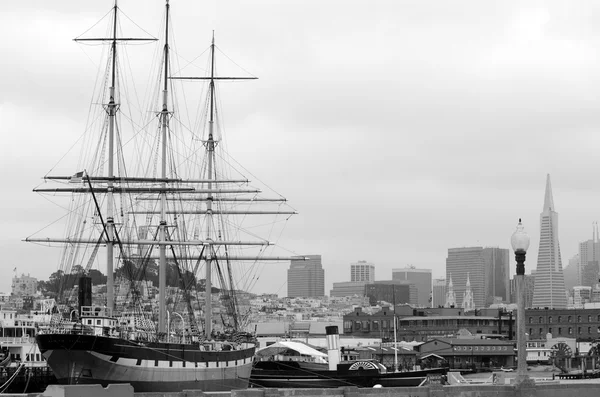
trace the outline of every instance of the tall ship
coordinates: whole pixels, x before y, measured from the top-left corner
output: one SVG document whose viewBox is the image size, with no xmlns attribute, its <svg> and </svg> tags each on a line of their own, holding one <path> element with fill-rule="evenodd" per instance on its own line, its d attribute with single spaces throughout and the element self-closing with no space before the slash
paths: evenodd
<svg viewBox="0 0 600 397">
<path fill-rule="evenodd" d="M 69 163 L 60 174 L 55 166 L 34 191 L 66 209 L 63 238 L 32 235 L 26 241 L 62 248 L 58 284 L 51 323 L 35 335 L 38 347 L 60 384 L 131 384 L 136 392 L 167 392 L 194 389 L 205 391 L 224 391 L 248 387 L 255 347 L 253 335 L 245 331 L 247 316 L 238 297 L 240 291 L 250 291 L 265 263 L 290 260 L 275 243 L 290 216 L 296 213 L 285 198 L 258 181 L 249 181 L 246 170 L 227 152 L 220 121 L 216 84 L 222 80 L 250 80 L 253 75 L 223 76 L 217 72 L 214 34 L 206 53 L 208 57 L 204 75 L 188 75 L 172 57 L 170 5 L 167 0 L 161 38 L 145 37 L 123 33 L 121 22 L 127 22 L 116 2 L 105 18 L 109 20 L 106 35 L 75 38 L 82 44 L 105 44 L 105 70 L 99 74 L 88 123 L 80 141 L 81 151 L 76 168 Z M 125 73 L 135 69 L 126 53 L 127 47 L 159 40 L 153 67 L 152 92 L 138 122 L 133 113 L 137 102 L 129 100 L 136 89 L 126 88 L 130 78 Z M 106 294 L 91 282 L 94 267 L 106 268 Z M 184 90 L 202 85 L 196 110 L 183 101 L 193 95 Z"/>
</svg>

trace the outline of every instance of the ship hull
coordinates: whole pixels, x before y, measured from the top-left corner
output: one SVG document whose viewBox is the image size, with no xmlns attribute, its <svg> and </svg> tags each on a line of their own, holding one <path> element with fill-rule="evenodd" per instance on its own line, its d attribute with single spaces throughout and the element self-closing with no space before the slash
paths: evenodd
<svg viewBox="0 0 600 397">
<path fill-rule="evenodd" d="M 301 362 L 298 368 L 292 368 L 284 362 L 279 366 L 277 362 L 273 362 L 272 369 L 254 368 L 251 374 L 250 383 L 254 386 L 270 388 L 335 388 L 347 386 L 368 387 L 379 385 L 386 387 L 412 387 L 419 386 L 428 376 L 433 375 L 445 374 L 447 370 L 442 368 L 394 373 L 381 373 L 375 370 L 353 371 L 325 370 L 308 370 L 302 367 Z"/>
<path fill-rule="evenodd" d="M 187 390 L 222 391 L 247 388 L 251 370 L 254 347 L 239 350 L 217 351 L 202 351 L 198 346 L 167 343 L 140 343 L 123 339 L 99 336 L 71 334 L 45 334 L 37 336 L 38 345 L 60 384 L 100 384 L 104 386 L 117 383 L 130 383 L 136 392 L 167 392 Z"/>
</svg>

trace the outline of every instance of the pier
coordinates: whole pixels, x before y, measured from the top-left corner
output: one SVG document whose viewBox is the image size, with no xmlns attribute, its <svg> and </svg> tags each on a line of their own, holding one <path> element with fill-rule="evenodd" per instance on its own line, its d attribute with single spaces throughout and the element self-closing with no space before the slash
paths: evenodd
<svg viewBox="0 0 600 397">
<path fill-rule="evenodd" d="M 486 384 L 478 384 L 472 383 L 448 385 L 434 384 L 421 387 L 387 388 L 368 388 L 346 387 L 334 389 L 284 389 L 256 388 L 226 392 L 204 392 L 197 390 L 186 390 L 176 393 L 134 393 L 133 389 L 129 384 L 110 385 L 106 388 L 96 385 L 50 385 L 43 394 L 31 394 L 18 396 L 43 397 L 193 397 L 320 397 L 324 396 L 333 397 L 380 397 L 384 396 L 421 397 L 559 397 L 567 396 L 588 397 L 597 397 L 600 386 L 600 379 L 584 380 L 560 380 L 532 379 L 517 385 L 510 383 L 511 379 L 507 378 L 509 384 L 490 383 Z"/>
</svg>

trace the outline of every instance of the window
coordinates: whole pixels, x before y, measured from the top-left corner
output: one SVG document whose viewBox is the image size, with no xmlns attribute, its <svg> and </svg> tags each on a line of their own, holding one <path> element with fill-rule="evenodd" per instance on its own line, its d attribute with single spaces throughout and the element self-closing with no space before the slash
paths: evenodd
<svg viewBox="0 0 600 397">
<path fill-rule="evenodd" d="M 533 332 L 532 333 L 533 329 L 531 328 L 529 328 L 529 335 L 531 336 Z"/>
<path fill-rule="evenodd" d="M 554 322 L 553 321 L 553 320 L 552 316 L 549 316 L 548 321 L 550 323 Z"/>
<path fill-rule="evenodd" d="M 587 322 L 589 322 L 587 323 L 592 322 L 592 316 L 590 315 L 588 315 L 588 316 Z"/>
<path fill-rule="evenodd" d="M 562 335 L 562 329 L 560 326 L 558 329 L 558 335 Z M 599 333 L 600 331 L 600 326 L 599 328 Z"/>
<path fill-rule="evenodd" d="M 533 318 L 531 317 L 529 317 L 529 324 L 533 323 Z"/>
<path fill-rule="evenodd" d="M 561 323 L 562 321 L 562 316 L 558 316 L 558 322 Z"/>
<path fill-rule="evenodd" d="M 572 321 L 572 316 L 568 316 L 568 322 L 571 323 Z"/>
<path fill-rule="evenodd" d="M 582 327 L 578 327 L 578 331 L 577 331 L 579 335 L 582 333 Z"/>
<path fill-rule="evenodd" d="M 573 332 L 572 327 L 568 327 L 568 334 L 570 334 L 570 336 Z"/>
<path fill-rule="evenodd" d="M 543 333 L 543 328 L 539 328 L 539 333 L 541 337 Z"/>
<path fill-rule="evenodd" d="M 372 329 L 375 331 L 379 330 L 379 321 L 376 320 L 372 322 Z"/>
<path fill-rule="evenodd" d="M 590 334 L 592 333 L 592 328 L 590 327 L 589 326 L 587 331 L 589 335 Z"/>
<path fill-rule="evenodd" d="M 580 314 L 577 319 L 578 322 L 581 322 L 582 318 Z"/>
<path fill-rule="evenodd" d="M 538 321 L 539 319 L 538 323 L 541 323 L 539 324 L 543 323 L 543 317 L 539 317 Z"/>
</svg>

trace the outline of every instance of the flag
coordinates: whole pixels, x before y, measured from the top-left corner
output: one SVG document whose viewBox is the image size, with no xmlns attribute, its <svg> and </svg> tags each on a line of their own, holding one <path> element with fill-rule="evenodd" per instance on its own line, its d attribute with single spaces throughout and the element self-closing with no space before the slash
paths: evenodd
<svg viewBox="0 0 600 397">
<path fill-rule="evenodd" d="M 80 172 L 78 172 L 71 177 L 69 181 L 69 183 L 82 183 L 83 171 Z"/>
</svg>

